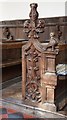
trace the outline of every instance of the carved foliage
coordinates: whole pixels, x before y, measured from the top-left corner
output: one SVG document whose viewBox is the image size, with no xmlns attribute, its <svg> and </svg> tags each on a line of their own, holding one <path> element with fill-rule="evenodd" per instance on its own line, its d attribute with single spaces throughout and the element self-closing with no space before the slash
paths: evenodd
<svg viewBox="0 0 67 120">
<path fill-rule="evenodd" d="M 34 48 L 33 44 L 27 52 L 26 50 L 26 61 L 27 65 L 26 68 L 27 72 L 26 76 L 27 74 L 26 79 L 26 98 L 32 100 L 32 101 L 41 102 L 40 86 L 40 80 L 41 80 L 40 76 L 40 72 L 39 69 L 40 71 L 39 66 L 39 60 L 38 51 Z"/>
<path fill-rule="evenodd" d="M 37 11 L 37 4 L 33 3 L 34 4 L 30 4 L 31 10 L 29 15 L 30 19 L 30 21 L 28 20 L 27 19 L 24 23 L 24 32 L 26 32 L 27 33 L 29 38 L 34 38 L 35 39 L 39 37 L 38 34 L 39 33 L 44 32 L 45 22 L 44 20 L 38 20 L 38 15 L 39 15 Z"/>
</svg>

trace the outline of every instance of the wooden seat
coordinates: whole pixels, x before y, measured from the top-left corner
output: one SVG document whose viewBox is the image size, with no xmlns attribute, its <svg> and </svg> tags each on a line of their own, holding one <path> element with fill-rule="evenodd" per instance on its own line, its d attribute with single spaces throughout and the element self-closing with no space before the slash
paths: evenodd
<svg viewBox="0 0 67 120">
<path fill-rule="evenodd" d="M 0 69 L 2 69 L 2 82 L 5 81 L 9 81 L 7 80 L 13 79 L 17 76 L 21 75 L 21 56 L 22 54 L 21 49 L 22 47 L 27 41 L 18 40 L 20 41 L 16 40 L 12 41 L 14 40 L 9 41 L 7 40 L 3 42 L 0 42 L 0 52 L 2 49 L 2 54 L 1 52 L 2 56 L 2 60 L 0 60 Z"/>
</svg>

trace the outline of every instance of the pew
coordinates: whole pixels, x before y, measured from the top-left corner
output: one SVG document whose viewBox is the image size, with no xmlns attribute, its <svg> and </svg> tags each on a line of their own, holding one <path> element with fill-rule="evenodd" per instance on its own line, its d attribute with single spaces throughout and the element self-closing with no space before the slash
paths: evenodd
<svg viewBox="0 0 67 120">
<path fill-rule="evenodd" d="M 21 70 L 22 69 L 24 64 L 23 63 L 21 67 L 23 53 L 22 52 L 22 46 L 23 46 L 28 43 L 26 42 L 29 40 L 25 41 L 27 38 L 28 40 L 28 35 L 27 35 L 23 32 L 24 30 L 24 22 L 27 20 L 15 20 L 11 21 L 4 21 L 0 22 L 0 53 L 2 48 L 2 61 L 0 63 L 0 68 L 2 68 L 2 77 L 3 82 L 7 81 L 13 78 L 16 78 L 17 76 L 21 76 L 21 74 L 23 74 Z M 43 46 L 45 46 L 45 44 L 49 43 L 50 35 L 48 35 L 52 32 L 54 32 L 56 33 L 56 37 L 59 39 L 59 43 L 57 47 L 54 49 L 58 50 L 58 53 L 56 57 L 55 69 L 58 64 L 67 64 L 67 57 L 66 53 L 67 47 L 67 37 L 66 33 L 67 29 L 67 17 L 65 16 L 61 16 L 63 17 L 46 18 L 37 19 L 40 20 L 45 20 L 45 25 L 44 32 L 43 34 L 39 33 L 39 37 L 38 40 L 39 40 L 38 44 L 41 43 L 40 45 Z M 67 75 L 60 74 L 56 73 L 57 77 L 56 85 L 53 92 L 54 93 L 54 97 L 52 102 L 60 109 L 62 109 L 66 104 L 66 92 L 65 88 L 66 84 Z M 63 94 L 65 94 L 65 95 L 62 102 L 62 98 Z M 23 93 L 22 94 L 23 98 L 25 97 Z M 59 95 L 61 99 L 59 102 Z M 44 97 L 43 100 L 42 102 L 44 102 Z M 22 78 L 22 82 L 23 84 L 23 80 Z M 56 110 L 56 107 L 55 109 L 52 110 Z M 64 93 L 61 93 L 63 92 L 64 90 Z M 31 105 L 31 103 L 28 104 Z M 45 54 L 47 54 L 46 52 Z M 7 33 L 9 34 L 6 34 Z M 35 45 L 36 47 L 36 44 Z M 22 76 L 23 78 L 23 75 Z M 23 90 L 23 87 L 22 88 Z M 49 92 L 49 89 L 48 90 Z M 34 99 L 34 96 L 33 97 Z M 49 96 L 48 97 L 49 99 Z"/>
<path fill-rule="evenodd" d="M 63 70 L 63 74 L 62 73 L 62 69 L 64 69 L 67 62 L 67 54 L 65 60 L 65 53 L 67 49 L 67 44 L 62 44 L 59 42 L 61 35 L 61 31 L 59 30 L 58 29 L 59 33 L 58 32 L 56 37 L 56 33 L 52 32 L 50 34 L 50 38 L 48 43 L 44 42 L 45 43 L 40 43 L 39 40 L 39 34 L 37 33 L 43 33 L 44 31 L 45 24 L 43 20 L 38 20 L 38 15 L 39 15 L 37 11 L 37 7 L 38 5 L 34 3 L 32 3 L 31 5 L 30 3 L 31 10 L 29 15 L 30 19 L 30 21 L 26 20 L 24 23 L 24 32 L 27 33 L 29 39 L 28 43 L 25 44 L 27 45 L 22 46 L 22 99 L 25 105 L 32 106 L 38 108 L 44 109 L 49 111 L 53 111 L 53 112 L 57 110 L 57 108 L 62 109 L 63 106 L 67 104 L 67 95 L 65 94 L 66 92 L 65 85 L 64 83 L 63 85 L 63 81 L 65 83 L 66 79 L 63 79 L 62 76 L 65 75 L 67 75 L 66 72 L 67 70 Z M 63 68 L 63 65 L 59 68 L 60 64 L 65 64 Z M 65 88 L 64 96 L 63 95 L 62 93 Z M 58 77 L 61 73 L 62 75 L 60 78 Z M 60 83 L 61 79 L 62 78 L 62 83 Z M 59 74 L 59 70 L 61 71 Z M 63 59 L 62 57 L 63 54 Z M 61 97 L 63 96 L 64 98 Z M 57 85 L 58 83 L 58 87 Z"/>
<path fill-rule="evenodd" d="M 22 39 L 27 40 L 28 38 L 28 37 L 23 31 L 24 27 L 23 29 L 23 24 L 25 20 L 29 20 L 30 19 L 26 19 L 24 20 L 9 20 L 1 21 L 0 24 L 0 49 L 1 47 L 0 52 L 1 52 L 1 49 L 4 48 L 2 51 L 2 53 L 0 53 L 1 54 L 4 54 L 2 55 L 1 55 L 3 60 L 4 60 L 3 64 L 3 72 L 1 73 L 5 73 L 6 73 L 6 71 L 7 68 L 10 68 L 11 70 L 11 68 L 10 64 L 11 63 L 8 63 L 12 58 L 13 57 L 16 52 L 16 50 L 14 48 L 15 45 L 16 48 L 16 45 L 18 47 L 18 46 L 19 42 L 19 40 L 21 45 L 19 45 L 21 48 L 22 43 L 21 40 Z M 49 37 L 50 32 L 54 31 L 59 39 L 60 36 L 60 38 L 59 42 L 63 44 L 62 46 L 63 46 L 62 50 L 63 49 L 65 45 L 63 45 L 67 43 L 67 37 L 66 33 L 67 29 L 67 17 L 65 16 L 60 16 L 62 17 L 58 17 L 44 18 L 37 18 L 45 21 L 45 26 L 44 30 L 45 32 L 43 34 L 39 33 L 39 40 L 41 43 L 46 42 L 46 43 L 50 41 L 49 40 L 50 36 Z M 13 51 L 13 56 L 11 53 L 11 55 L 12 57 L 9 57 L 10 60 L 8 61 L 7 60 L 7 65 L 5 65 L 6 56 L 8 57 L 8 53 L 10 52 Z M 7 80 L 11 79 L 11 77 L 7 77 L 6 79 L 6 74 L 5 74 L 5 78 L 4 75 L 4 74 L 2 75 L 4 78 L 1 79 L 4 81 L 9 81 Z M 61 52 L 60 57 L 61 58 L 59 61 L 59 55 L 58 56 L 58 62 L 59 64 L 62 58 L 63 60 L 64 58 L 64 56 L 62 57 L 62 53 L 63 54 L 65 54 Z M 17 50 L 17 55 L 15 55 L 19 58 L 20 51 L 21 50 Z M 11 64 L 15 64 L 17 62 L 17 64 L 20 62 L 20 59 L 18 59 L 18 61 L 14 62 L 14 60 Z M 19 71 L 17 72 L 19 73 L 21 66 L 21 64 L 19 68 L 19 65 L 17 65 L 18 68 Z M 1 63 L 0 65 L 0 69 L 2 66 L 2 62 L 0 62 Z M 6 68 L 5 70 L 5 68 L 4 66 L 10 66 L 10 67 L 7 67 Z M 7 48 L 8 45 L 9 50 L 7 49 L 6 48 Z M 11 50 L 10 46 L 13 47 Z M 16 71 L 17 70 L 14 70 L 14 74 Z M 11 43 L 11 40 L 12 38 L 12 42 L 14 43 Z M 14 45 L 13 44 L 17 43 L 18 44 Z M 8 32 L 8 35 L 5 33 Z M 21 75 L 21 71 L 20 74 L 18 75 Z M 5 52 L 5 49 L 7 50 Z M 14 68 L 12 68 L 12 69 L 16 69 Z M 7 72 L 8 74 L 10 72 Z M 8 40 L 9 38 L 10 40 Z M 18 48 L 17 48 L 17 49 L 20 49 Z M 14 50 L 12 50 L 13 48 Z M 15 66 L 16 66 L 16 65 L 13 65 Z M 12 78 L 14 78 L 13 76 Z M 10 70 L 7 70 L 8 71 Z M 11 76 L 11 73 L 10 74 Z M 15 51 L 15 53 L 14 52 Z"/>
<path fill-rule="evenodd" d="M 13 40 L 15 41 L 10 41 L 0 42 L 0 48 L 2 48 L 2 61 L 0 63 L 0 70 L 2 67 L 2 82 L 5 82 L 11 79 L 14 79 L 16 77 L 21 76 L 21 51 L 22 53 L 21 48 L 26 42 L 27 41 L 18 40 L 20 41 L 16 40 Z"/>
</svg>

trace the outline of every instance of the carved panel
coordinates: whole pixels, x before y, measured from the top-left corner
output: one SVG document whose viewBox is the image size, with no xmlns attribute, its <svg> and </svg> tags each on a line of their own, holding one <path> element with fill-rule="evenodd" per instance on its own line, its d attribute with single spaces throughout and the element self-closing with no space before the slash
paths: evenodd
<svg viewBox="0 0 67 120">
<path fill-rule="evenodd" d="M 41 76 L 40 75 L 40 65 L 39 67 L 40 62 L 39 55 L 40 57 L 40 52 L 38 52 L 34 46 L 35 45 L 31 45 L 29 49 L 26 51 L 25 50 L 26 58 L 26 72 L 27 70 L 26 79 L 26 98 L 32 100 L 32 101 L 41 102 L 41 98 L 40 87 Z"/>
</svg>

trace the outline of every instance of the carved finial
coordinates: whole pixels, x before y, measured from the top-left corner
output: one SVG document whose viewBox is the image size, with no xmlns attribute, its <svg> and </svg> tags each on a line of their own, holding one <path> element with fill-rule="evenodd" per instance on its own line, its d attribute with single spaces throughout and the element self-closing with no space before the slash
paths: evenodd
<svg viewBox="0 0 67 120">
<path fill-rule="evenodd" d="M 38 17 L 39 15 L 37 11 L 37 7 L 38 7 L 37 3 L 32 3 L 31 5 L 30 3 L 31 10 L 29 16 L 30 17 L 30 21 L 28 20 L 27 19 L 24 23 L 24 32 L 27 33 L 29 38 L 31 38 L 38 39 L 39 35 L 38 37 L 38 33 L 44 32 L 45 23 L 44 20 L 38 20 Z"/>
<path fill-rule="evenodd" d="M 39 15 L 37 11 L 37 7 L 38 7 L 37 3 L 32 3 L 31 5 L 30 3 L 31 10 L 29 16 L 31 21 L 35 22 L 38 18 L 38 14 Z"/>
</svg>

